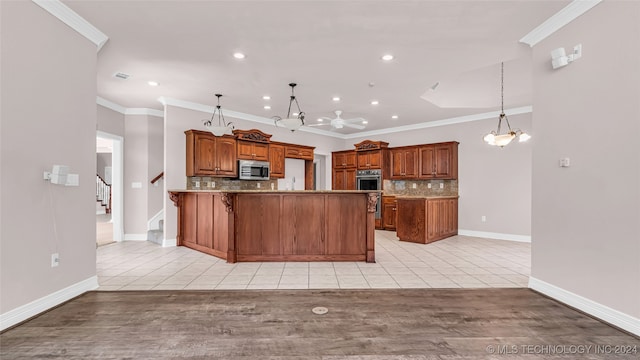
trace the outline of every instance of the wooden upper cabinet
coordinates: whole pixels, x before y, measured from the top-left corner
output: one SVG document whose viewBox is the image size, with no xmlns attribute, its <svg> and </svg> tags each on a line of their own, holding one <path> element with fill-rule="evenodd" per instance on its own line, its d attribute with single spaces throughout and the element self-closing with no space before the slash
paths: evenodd
<svg viewBox="0 0 640 360">
<path fill-rule="evenodd" d="M 395 148 L 391 149 L 391 179 L 405 179 L 418 178 L 418 166 L 419 162 L 418 149 L 417 147 L 408 147 L 404 148 Z"/>
<path fill-rule="evenodd" d="M 287 144 L 285 148 L 285 158 L 292 158 L 306 160 L 314 160 L 314 147 L 310 147 L 297 145 L 291 145 Z"/>
<path fill-rule="evenodd" d="M 242 140 L 237 140 L 237 158 L 246 160 L 269 161 L 269 143 L 260 143 Z"/>
<path fill-rule="evenodd" d="M 237 138 L 237 158 L 245 160 L 269 161 L 269 143 L 272 135 L 263 132 L 257 129 L 243 130 L 236 129 L 232 132 Z"/>
<path fill-rule="evenodd" d="M 356 152 L 353 150 L 349 151 L 332 152 L 332 168 L 357 168 Z"/>
<path fill-rule="evenodd" d="M 357 156 L 357 169 L 384 169 L 386 165 L 385 173 L 388 173 L 388 142 L 365 140 L 360 143 L 354 145 Z M 385 159 L 386 157 L 387 164 L 385 164 Z"/>
<path fill-rule="evenodd" d="M 228 135 L 217 137 L 208 132 L 193 130 L 189 130 L 185 132 L 186 136 L 186 176 L 206 176 L 233 177 L 237 177 L 236 141 L 234 137 Z"/>
<path fill-rule="evenodd" d="M 419 147 L 419 178 L 430 179 L 457 179 L 458 173 L 458 142 L 447 142 L 427 145 Z"/>
<path fill-rule="evenodd" d="M 270 164 L 270 178 L 285 178 L 285 146 L 283 145 L 271 143 L 269 147 L 270 156 L 269 160 Z"/>
</svg>

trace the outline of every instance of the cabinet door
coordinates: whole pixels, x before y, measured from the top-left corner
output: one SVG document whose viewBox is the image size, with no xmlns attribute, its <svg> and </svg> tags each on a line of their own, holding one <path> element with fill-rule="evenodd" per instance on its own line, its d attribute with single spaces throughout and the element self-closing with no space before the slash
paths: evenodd
<svg viewBox="0 0 640 360">
<path fill-rule="evenodd" d="M 253 158 L 254 160 L 263 161 L 269 161 L 269 144 L 263 143 L 254 143 L 253 146 Z"/>
<path fill-rule="evenodd" d="M 271 178 L 284 178 L 285 174 L 285 147 L 281 145 L 270 144 L 269 148 L 270 156 L 270 174 Z"/>
<path fill-rule="evenodd" d="M 391 179 L 400 179 L 404 177 L 404 154 L 402 149 L 391 149 Z"/>
<path fill-rule="evenodd" d="M 434 149 L 434 169 L 436 178 L 447 178 L 451 176 L 452 153 L 452 149 L 450 145 L 444 145 L 440 146 L 436 146 Z"/>
<path fill-rule="evenodd" d="M 435 178 L 434 146 L 426 146 L 419 148 L 419 174 L 418 174 L 420 178 Z"/>
<path fill-rule="evenodd" d="M 368 152 L 358 152 L 357 155 L 357 168 L 360 169 L 369 169 L 370 165 Z"/>
<path fill-rule="evenodd" d="M 217 165 L 215 160 L 216 150 L 216 138 L 212 136 L 205 136 L 197 134 L 195 137 L 195 176 L 208 175 L 215 175 Z"/>
<path fill-rule="evenodd" d="M 383 223 L 382 225 L 385 230 L 396 230 L 396 224 L 397 204 L 394 197 L 383 197 L 383 210 L 382 219 Z"/>
<path fill-rule="evenodd" d="M 286 153 L 285 153 L 287 158 L 293 158 L 307 160 L 313 160 L 313 150 L 308 148 L 295 146 L 286 146 Z"/>
<path fill-rule="evenodd" d="M 356 168 L 357 166 L 356 154 L 355 150 L 347 153 L 343 154 L 344 157 L 343 162 L 347 168 Z"/>
<path fill-rule="evenodd" d="M 416 147 L 412 149 L 407 149 L 403 151 L 404 163 L 404 178 L 418 178 L 418 165 L 419 161 L 418 156 L 418 151 Z"/>
<path fill-rule="evenodd" d="M 381 169 L 382 167 L 382 152 L 380 151 L 373 151 L 369 153 L 369 164 L 371 169 Z"/>
<path fill-rule="evenodd" d="M 356 170 L 357 169 L 354 168 L 350 169 L 345 169 L 345 181 L 344 179 L 345 186 L 344 190 L 356 190 Z"/>
<path fill-rule="evenodd" d="M 217 175 L 220 176 L 237 177 L 236 143 L 236 140 L 232 138 L 218 137 L 216 140 L 216 149 L 215 155 L 217 162 L 217 169 L 218 167 Z"/>
<path fill-rule="evenodd" d="M 333 171 L 332 188 L 334 190 L 345 190 L 346 185 L 345 182 L 345 174 L 346 170 L 342 169 L 334 169 Z"/>
<path fill-rule="evenodd" d="M 237 140 L 237 158 L 240 159 L 249 160 L 253 160 L 253 143 L 246 141 L 239 140 L 238 142 Z"/>
</svg>

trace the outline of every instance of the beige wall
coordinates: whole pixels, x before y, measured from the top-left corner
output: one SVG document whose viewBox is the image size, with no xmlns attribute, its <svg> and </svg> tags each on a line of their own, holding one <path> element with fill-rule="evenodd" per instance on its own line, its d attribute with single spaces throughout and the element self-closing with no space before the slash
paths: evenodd
<svg viewBox="0 0 640 360">
<path fill-rule="evenodd" d="M 640 2 L 603 2 L 534 47 L 533 59 L 535 143 L 533 157 L 532 277 L 629 315 L 640 319 L 640 140 Z M 563 68 L 552 71 L 549 52 L 558 47 L 569 49 L 582 43 L 583 57 Z M 560 168 L 557 161 L 565 156 L 571 158 L 571 168 Z"/>
<path fill-rule="evenodd" d="M 450 141 L 459 141 L 459 229 L 529 237 L 531 233 L 531 160 L 532 142 L 522 143 L 515 142 L 502 149 L 486 145 L 482 138 L 488 132 L 495 129 L 497 125 L 497 118 L 435 127 L 362 138 L 349 139 L 345 142 L 344 149 L 353 149 L 353 145 L 365 139 L 386 141 L 392 147 Z M 508 116 L 512 127 L 531 132 L 535 139 L 536 134 L 530 131 L 532 127 L 531 114 Z M 481 216 L 486 216 L 486 222 L 481 221 Z"/>
<path fill-rule="evenodd" d="M 107 180 L 105 176 L 105 167 L 111 167 L 112 165 L 112 153 L 97 153 L 96 155 L 96 159 L 97 163 L 96 166 L 96 170 L 97 174 L 101 176 L 104 180 Z"/>
<path fill-rule="evenodd" d="M 0 314 L 6 312 L 96 276 L 95 223 L 96 116 L 96 46 L 32 2 L 1 1 L 1 104 L 0 159 L 2 171 L 0 178 Z M 80 187 L 66 187 L 43 181 L 43 172 L 51 169 L 55 163 L 69 166 L 70 172 L 79 174 Z M 51 268 L 51 254 L 58 252 L 61 265 Z"/>
<path fill-rule="evenodd" d="M 149 158 L 148 149 L 148 124 L 149 120 L 147 115 L 126 115 L 124 125 L 124 224 L 125 240 L 142 240 L 139 236 L 146 236 L 147 228 L 148 190 L 149 186 L 148 169 Z M 137 188 L 132 187 L 134 183 L 139 183 L 141 187 Z"/>
<path fill-rule="evenodd" d="M 148 182 L 162 172 L 164 168 L 164 119 L 159 117 L 149 116 L 148 121 Z M 163 186 L 164 180 L 160 180 L 154 185 L 148 184 L 148 193 L 147 197 L 148 201 L 147 216 L 147 220 L 157 214 L 163 207 L 163 201 L 164 195 Z"/>
<path fill-rule="evenodd" d="M 105 107 L 97 105 L 97 130 L 111 134 L 123 137 L 124 135 L 124 123 L 125 115 Z"/>
</svg>

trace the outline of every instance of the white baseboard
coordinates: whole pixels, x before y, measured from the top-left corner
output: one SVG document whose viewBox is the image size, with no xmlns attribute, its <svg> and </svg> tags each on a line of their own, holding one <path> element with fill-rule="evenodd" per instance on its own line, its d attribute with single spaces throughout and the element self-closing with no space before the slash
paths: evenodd
<svg viewBox="0 0 640 360">
<path fill-rule="evenodd" d="M 501 233 L 487 232 L 469 230 L 459 229 L 458 231 L 458 235 L 477 237 L 488 238 L 492 239 L 505 240 L 520 242 L 526 242 L 531 243 L 531 236 L 526 235 L 508 234 Z"/>
<path fill-rule="evenodd" d="M 640 336 L 640 319 L 611 308 L 558 287 L 530 276 L 529 281 L 529 288 L 541 293 L 604 321 L 636 335 Z"/>
<path fill-rule="evenodd" d="M 173 247 L 177 246 L 177 241 L 174 237 L 173 239 L 163 239 L 162 243 L 162 247 Z"/>
<path fill-rule="evenodd" d="M 97 289 L 99 287 L 97 275 L 89 278 L 36 300 L 2 314 L 0 314 L 0 331 L 4 330 L 41 313 L 64 302 L 69 300 L 86 292 Z"/>
<path fill-rule="evenodd" d="M 124 234 L 124 241 L 146 241 L 148 240 L 148 236 L 145 232 L 144 234 Z"/>
</svg>

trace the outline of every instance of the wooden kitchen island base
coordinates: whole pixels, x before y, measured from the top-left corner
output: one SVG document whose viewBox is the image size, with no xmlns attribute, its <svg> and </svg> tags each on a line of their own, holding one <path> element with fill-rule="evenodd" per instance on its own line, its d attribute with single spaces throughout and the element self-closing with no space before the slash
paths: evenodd
<svg viewBox="0 0 640 360">
<path fill-rule="evenodd" d="M 399 240 L 426 244 L 438 240 L 457 235 L 458 229 L 458 196 L 426 197 L 396 197 L 397 205 L 397 216 L 396 229 Z"/>
<path fill-rule="evenodd" d="M 230 263 L 248 261 L 360 261 L 375 262 L 374 238 L 375 210 L 378 193 L 362 191 L 201 191 L 177 190 L 168 192 L 178 209 L 178 244 L 225 259 Z"/>
</svg>

